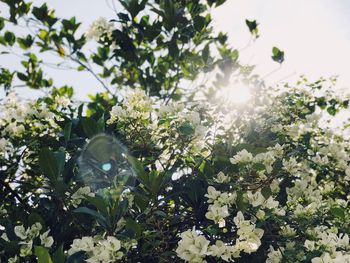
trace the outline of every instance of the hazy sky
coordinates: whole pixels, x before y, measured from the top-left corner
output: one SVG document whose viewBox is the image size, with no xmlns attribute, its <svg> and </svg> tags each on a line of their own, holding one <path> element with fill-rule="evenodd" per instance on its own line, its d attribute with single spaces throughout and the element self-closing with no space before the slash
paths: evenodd
<svg viewBox="0 0 350 263">
<path fill-rule="evenodd" d="M 278 64 L 270 59 L 272 46 L 276 46 L 285 51 L 286 60 L 278 71 L 266 77 L 266 81 L 271 84 L 281 80 L 292 80 L 302 74 L 315 78 L 322 76 L 340 75 L 339 88 L 350 90 L 350 30 L 349 26 L 350 18 L 350 1 L 344 0 L 271 0 L 267 1 L 259 0 L 228 0 L 225 4 L 213 11 L 215 28 L 229 33 L 231 45 L 239 50 L 246 46 L 250 38 L 250 34 L 245 24 L 245 19 L 255 19 L 259 22 L 260 37 L 247 48 L 241 51 L 241 58 L 244 62 L 257 65 L 256 71 L 263 77 L 270 72 L 279 68 Z M 76 16 L 78 20 L 83 22 L 82 30 L 86 30 L 95 19 L 101 17 L 113 18 L 114 13 L 108 6 L 105 0 L 33 0 L 35 6 L 45 2 L 56 10 L 56 14 L 60 17 L 67 17 Z M 86 93 L 99 90 L 97 82 L 88 74 L 79 74 L 74 71 L 64 71 L 50 70 L 50 74 L 54 77 L 56 84 L 70 84 L 78 88 L 80 97 L 86 97 Z M 14 60 L 0 62 L 3 66 L 9 64 L 15 65 Z"/>
</svg>

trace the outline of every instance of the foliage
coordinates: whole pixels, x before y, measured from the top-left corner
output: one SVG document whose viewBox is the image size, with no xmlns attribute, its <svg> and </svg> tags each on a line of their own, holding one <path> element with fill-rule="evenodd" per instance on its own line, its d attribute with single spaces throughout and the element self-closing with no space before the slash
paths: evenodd
<svg viewBox="0 0 350 263">
<path fill-rule="evenodd" d="M 0 83 L 8 93 L 1 106 L 0 173 L 1 199 L 0 210 L 0 259 L 9 262 L 168 262 L 314 262 L 350 262 L 349 227 L 350 212 L 348 206 L 350 177 L 349 138 L 329 128 L 323 122 L 328 115 L 331 119 L 350 104 L 348 98 L 339 98 L 328 87 L 334 85 L 334 79 L 311 82 L 303 78 L 297 84 L 266 88 L 256 75 L 238 62 L 238 51 L 230 48 L 225 34 L 214 34 L 211 25 L 210 8 L 225 3 L 221 1 L 119 0 L 124 10 L 116 13 L 115 21 L 100 19 L 93 23 L 89 31 L 82 35 L 78 34 L 79 24 L 75 18 L 59 19 L 46 4 L 38 7 L 21 0 L 2 1 L 8 5 L 8 16 L 0 19 L 0 43 L 9 53 L 21 50 L 23 70 L 0 69 Z M 131 170 L 135 180 L 132 184 L 125 179 L 107 181 L 111 184 L 100 188 L 83 180 L 82 167 L 78 165 L 87 142 L 99 142 L 112 135 L 116 142 Z M 54 53 L 61 59 L 75 64 L 78 71 L 86 70 L 96 77 L 104 91 L 93 95 L 88 103 L 75 102 L 71 86 L 56 87 L 45 71 L 44 53 Z M 237 80 L 251 89 L 253 96 L 247 105 L 236 106 L 217 95 L 222 87 L 229 84 L 233 72 Z M 14 91 L 15 86 L 44 90 L 47 94 L 35 100 L 20 100 Z M 23 23 L 36 29 L 28 35 L 20 36 L 6 29 Z M 204 73 L 216 74 L 213 83 L 196 83 L 196 88 L 186 88 L 189 81 L 197 81 Z M 110 152 L 102 152 L 97 144 L 91 151 L 97 162 Z M 273 47 L 273 59 L 281 64 L 284 59 L 284 52 Z M 97 41 L 97 50 L 90 53 L 85 48 L 87 39 Z M 248 29 L 257 37 L 257 21 L 247 21 Z"/>
</svg>

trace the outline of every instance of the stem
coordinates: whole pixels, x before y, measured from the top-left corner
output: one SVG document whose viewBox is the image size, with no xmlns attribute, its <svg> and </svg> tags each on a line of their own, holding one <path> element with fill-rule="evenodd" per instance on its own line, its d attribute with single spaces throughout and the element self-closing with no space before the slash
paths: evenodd
<svg viewBox="0 0 350 263">
<path fill-rule="evenodd" d="M 86 65 L 79 60 L 80 59 L 75 58 L 70 55 L 69 58 L 83 67 L 95 77 L 95 78 L 102 86 L 108 93 L 114 97 L 114 95 L 113 93 L 107 86 L 98 76 L 88 65 Z"/>
</svg>

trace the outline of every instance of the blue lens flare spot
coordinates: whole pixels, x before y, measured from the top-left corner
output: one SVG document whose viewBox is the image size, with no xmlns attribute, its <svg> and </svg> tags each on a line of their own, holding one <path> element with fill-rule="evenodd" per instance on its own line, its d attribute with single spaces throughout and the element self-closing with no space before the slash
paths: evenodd
<svg viewBox="0 0 350 263">
<path fill-rule="evenodd" d="M 105 171 L 110 171 L 110 170 L 112 167 L 113 166 L 109 163 L 106 163 L 102 165 L 102 169 Z"/>
</svg>

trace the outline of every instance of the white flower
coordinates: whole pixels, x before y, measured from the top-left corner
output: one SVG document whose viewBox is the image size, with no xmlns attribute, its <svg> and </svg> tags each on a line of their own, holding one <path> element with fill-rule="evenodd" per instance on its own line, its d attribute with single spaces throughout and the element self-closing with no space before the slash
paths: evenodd
<svg viewBox="0 0 350 263">
<path fill-rule="evenodd" d="M 216 204 L 212 204 L 214 205 L 209 205 L 208 210 L 208 211 L 205 215 L 207 219 L 212 220 L 216 223 L 219 224 L 219 227 L 223 227 L 225 226 L 225 222 L 224 217 L 225 219 L 228 215 L 229 217 L 228 206 L 226 205 L 222 206 L 222 207 Z"/>
<path fill-rule="evenodd" d="M 236 192 L 232 193 L 224 192 L 217 191 L 213 186 L 209 186 L 207 190 L 208 192 L 209 193 L 205 195 L 208 199 L 208 203 L 211 204 L 215 204 L 219 206 L 228 205 L 230 205 L 234 203 L 237 197 L 237 196 Z"/>
<path fill-rule="evenodd" d="M 193 230 L 188 230 L 180 234 L 181 239 L 178 243 L 178 246 L 176 250 L 177 255 L 182 259 L 189 262 L 205 262 L 204 258 L 212 253 L 209 250 L 209 243 L 210 243 L 204 236 L 198 235 L 194 227 Z"/>
<path fill-rule="evenodd" d="M 10 135 L 18 137 L 22 135 L 25 131 L 25 127 L 21 124 L 17 124 L 17 122 L 13 122 L 9 124 L 5 129 Z"/>
<path fill-rule="evenodd" d="M 298 172 L 299 170 L 299 165 L 295 158 L 293 157 L 292 157 L 288 160 L 283 160 L 283 169 L 291 174 L 294 174 Z"/>
<path fill-rule="evenodd" d="M 316 257 L 311 260 L 312 263 L 334 263 L 334 262 L 331 257 L 329 253 L 325 252 L 327 253 L 325 253 L 320 257 Z"/>
<path fill-rule="evenodd" d="M 304 247 L 309 251 L 311 251 L 315 250 L 315 241 L 306 240 L 304 243 Z"/>
<path fill-rule="evenodd" d="M 243 213 L 240 211 L 239 211 L 234 219 L 234 221 L 237 227 L 240 227 L 245 220 L 244 219 Z"/>
<path fill-rule="evenodd" d="M 16 226 L 14 227 L 14 231 L 17 236 L 23 240 L 26 239 L 28 234 L 26 230 L 23 225 L 19 225 L 21 226 Z"/>
<path fill-rule="evenodd" d="M 259 209 L 256 213 L 256 217 L 261 220 L 263 220 L 265 217 L 265 212 L 263 210 Z"/>
<path fill-rule="evenodd" d="M 296 235 L 296 233 L 295 229 L 294 229 L 288 225 L 284 226 L 282 226 L 280 231 L 278 232 L 284 237 L 292 237 Z"/>
<path fill-rule="evenodd" d="M 246 163 L 251 162 L 253 159 L 253 155 L 250 153 L 245 149 L 244 149 L 239 152 L 232 158 L 230 158 L 230 162 L 233 164 Z"/>
<path fill-rule="evenodd" d="M 215 244 L 215 245 L 210 246 L 210 248 L 211 256 L 218 257 L 222 259 L 227 262 L 232 261 L 232 258 L 237 258 L 239 257 L 239 253 L 240 251 L 234 246 L 229 246 L 225 244 L 221 240 L 217 240 Z"/>
<path fill-rule="evenodd" d="M 106 34 L 110 39 L 113 29 L 113 24 L 107 21 L 106 18 L 102 18 L 102 17 L 98 19 L 91 24 L 89 29 L 86 33 L 85 35 L 88 40 L 95 39 L 95 40 L 99 40 L 103 34 Z"/>
<path fill-rule="evenodd" d="M 346 175 L 344 179 L 348 181 L 350 181 L 350 167 L 348 166 L 345 171 L 345 173 Z"/>
<path fill-rule="evenodd" d="M 0 141 L 0 153 L 5 151 L 7 146 L 8 146 L 10 142 L 6 139 L 5 138 L 1 138 Z"/>
<path fill-rule="evenodd" d="M 274 249 L 271 245 L 269 251 L 270 251 L 267 256 L 268 256 L 267 261 L 266 259 L 266 263 L 281 263 L 283 259 L 283 256 L 281 250 L 283 250 L 283 248 L 281 248 L 274 250 Z"/>
<path fill-rule="evenodd" d="M 52 245 L 54 241 L 52 237 L 50 236 L 48 236 L 48 234 L 50 230 L 47 231 L 40 235 L 41 245 L 43 245 L 45 247 L 50 248 Z"/>
<path fill-rule="evenodd" d="M 56 96 L 55 99 L 55 103 L 59 106 L 65 107 L 65 108 L 69 106 L 70 104 L 71 106 L 71 102 L 69 98 L 62 96 Z"/>
<path fill-rule="evenodd" d="M 264 196 L 262 195 L 260 190 L 259 190 L 254 193 L 250 191 L 247 192 L 247 197 L 249 201 L 250 204 L 254 207 L 256 207 L 262 205 L 265 200 Z"/>
<path fill-rule="evenodd" d="M 20 257 L 26 257 L 31 255 L 32 253 L 32 248 L 33 240 L 31 240 L 27 242 L 21 241 L 23 242 L 19 242 L 20 245 L 21 243 L 20 252 Z"/>
<path fill-rule="evenodd" d="M 223 172 L 219 172 L 216 177 L 215 179 L 214 177 L 214 181 L 218 183 L 228 183 L 230 181 L 230 177 L 225 175 Z"/>
<path fill-rule="evenodd" d="M 17 256 L 18 255 L 14 255 L 16 256 L 8 259 L 8 263 L 17 263 L 19 259 Z"/>
<path fill-rule="evenodd" d="M 77 207 L 86 196 L 94 197 L 95 195 L 95 194 L 91 192 L 91 190 L 89 186 L 79 188 L 74 194 L 72 194 L 71 198 L 71 202 L 74 207 Z"/>
<path fill-rule="evenodd" d="M 265 201 L 264 206 L 265 207 L 269 209 L 274 209 L 278 207 L 279 203 L 278 201 L 274 200 L 272 196 L 271 196 Z"/>
<path fill-rule="evenodd" d="M 4 240 L 8 242 L 10 241 L 6 233 L 4 232 L 0 237 Z"/>
<path fill-rule="evenodd" d="M 112 236 L 108 236 L 106 241 L 102 241 L 101 244 L 101 245 L 105 247 L 104 248 L 108 250 L 115 251 L 120 250 L 121 246 L 121 242 L 119 240 Z"/>
<path fill-rule="evenodd" d="M 234 219 L 234 221 L 238 229 L 237 233 L 239 236 L 238 240 L 236 242 L 236 247 L 240 250 L 245 252 L 246 253 L 250 253 L 254 252 L 258 249 L 261 244 L 260 238 L 261 239 L 264 233 L 263 229 L 255 228 L 255 224 L 251 223 L 250 220 L 245 220 L 243 215 L 241 211 L 239 211 Z"/>
<path fill-rule="evenodd" d="M 279 182 L 279 181 L 275 179 L 275 180 L 272 181 L 270 185 L 270 190 L 271 188 L 272 193 L 278 193 L 280 191 Z"/>
<path fill-rule="evenodd" d="M 33 224 L 27 231 L 29 237 L 32 238 L 37 237 L 39 234 L 42 228 L 42 225 L 41 224 L 37 222 L 38 223 Z"/>
<path fill-rule="evenodd" d="M 94 242 L 92 237 L 83 237 L 80 239 L 74 239 L 70 249 L 68 250 L 68 254 L 71 255 L 79 251 L 84 251 L 88 252 L 93 250 L 94 248 Z"/>
</svg>

